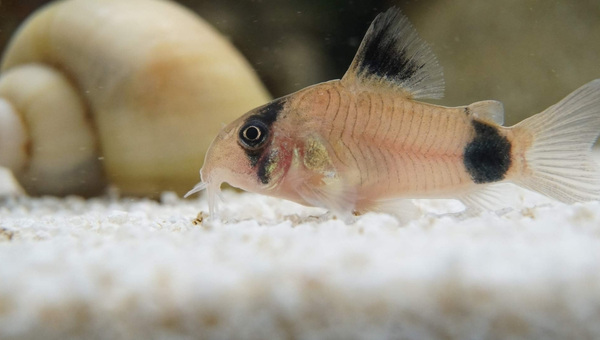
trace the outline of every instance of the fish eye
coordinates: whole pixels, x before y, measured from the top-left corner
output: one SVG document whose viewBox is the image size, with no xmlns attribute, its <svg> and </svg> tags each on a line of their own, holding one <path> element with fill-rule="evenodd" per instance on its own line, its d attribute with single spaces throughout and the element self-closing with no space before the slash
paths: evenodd
<svg viewBox="0 0 600 340">
<path fill-rule="evenodd" d="M 239 135 L 239 139 L 242 145 L 250 149 L 255 149 L 260 147 L 266 140 L 268 135 L 268 131 L 266 126 L 261 122 L 257 121 L 253 121 L 246 124 L 240 129 Z"/>
<path fill-rule="evenodd" d="M 247 127 L 243 132 L 243 135 L 245 139 L 250 141 L 254 141 L 259 139 L 261 135 L 261 132 L 259 128 L 255 126 L 249 126 L 251 127 Z"/>
</svg>

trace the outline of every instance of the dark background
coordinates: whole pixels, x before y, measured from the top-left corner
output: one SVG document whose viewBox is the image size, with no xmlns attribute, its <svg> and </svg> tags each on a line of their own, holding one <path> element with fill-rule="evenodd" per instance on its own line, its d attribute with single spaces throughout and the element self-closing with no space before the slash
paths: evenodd
<svg viewBox="0 0 600 340">
<path fill-rule="evenodd" d="M 496 1 L 446 0 L 398 1 L 377 0 L 373 1 L 265 0 L 224 0 L 216 1 L 182 0 L 178 2 L 194 11 L 216 27 L 238 47 L 255 69 L 275 98 L 315 83 L 341 77 L 348 66 L 370 22 L 377 14 L 393 5 L 401 8 L 414 24 L 422 37 L 430 43 L 444 69 L 446 81 L 446 97 L 433 103 L 454 106 L 486 99 L 496 99 L 504 102 L 507 115 L 507 123 L 512 124 L 551 105 L 581 85 L 600 76 L 600 0 L 571 1 L 501 0 Z M 40 0 L 0 0 L 0 51 L 24 19 L 37 8 L 49 2 Z"/>
</svg>

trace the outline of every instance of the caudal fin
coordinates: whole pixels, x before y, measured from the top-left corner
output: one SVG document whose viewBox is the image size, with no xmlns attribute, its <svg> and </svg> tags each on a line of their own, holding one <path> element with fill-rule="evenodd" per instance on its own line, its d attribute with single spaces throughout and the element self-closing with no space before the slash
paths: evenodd
<svg viewBox="0 0 600 340">
<path fill-rule="evenodd" d="M 596 200 L 600 200 L 600 169 L 591 156 L 591 147 L 600 134 L 600 79 L 596 79 L 578 89 L 559 102 L 544 111 L 517 124 L 515 128 L 524 128 L 531 133 L 533 139 L 531 147 L 525 152 L 526 168 L 521 176 L 512 180 L 517 184 L 566 203 Z"/>
</svg>

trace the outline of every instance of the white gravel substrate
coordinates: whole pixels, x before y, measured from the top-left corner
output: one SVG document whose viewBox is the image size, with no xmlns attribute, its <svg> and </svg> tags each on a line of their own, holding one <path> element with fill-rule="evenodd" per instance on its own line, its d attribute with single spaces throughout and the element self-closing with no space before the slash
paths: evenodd
<svg viewBox="0 0 600 340">
<path fill-rule="evenodd" d="M 600 202 L 567 206 L 518 190 L 522 208 L 501 216 L 488 213 L 462 221 L 428 214 L 405 225 L 385 214 L 366 214 L 349 226 L 338 220 L 320 220 L 309 216 L 324 212 L 260 195 L 226 192 L 222 209 L 229 222 L 193 224 L 198 211 L 207 209 L 204 197 L 184 201 L 166 192 L 160 202 L 107 197 L 85 200 L 78 198 L 32 198 L 10 195 L 0 199 L 0 339 L 413 339 L 600 339 Z M 456 201 L 417 201 L 424 210 L 441 212 L 456 209 Z"/>
</svg>

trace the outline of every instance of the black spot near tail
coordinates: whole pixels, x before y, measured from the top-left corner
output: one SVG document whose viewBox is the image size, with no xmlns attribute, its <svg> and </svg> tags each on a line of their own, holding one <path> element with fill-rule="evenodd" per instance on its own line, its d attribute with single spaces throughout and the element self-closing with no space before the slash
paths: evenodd
<svg viewBox="0 0 600 340">
<path fill-rule="evenodd" d="M 472 124 L 476 134 L 472 141 L 468 143 L 464 151 L 464 165 L 475 183 L 486 183 L 499 181 L 504 179 L 507 172 L 511 165 L 511 146 L 510 142 L 506 137 L 499 134 L 497 128 L 473 119 Z"/>
</svg>

